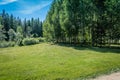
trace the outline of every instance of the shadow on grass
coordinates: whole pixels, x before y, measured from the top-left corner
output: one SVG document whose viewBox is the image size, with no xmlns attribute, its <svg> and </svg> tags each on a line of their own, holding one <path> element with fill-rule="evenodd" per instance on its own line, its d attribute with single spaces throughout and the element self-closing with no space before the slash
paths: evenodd
<svg viewBox="0 0 120 80">
<path fill-rule="evenodd" d="M 112 53 L 120 54 L 120 47 L 98 47 L 84 46 L 71 44 L 63 44 L 61 43 L 56 45 L 67 47 L 71 47 L 78 50 L 90 50 L 103 53 L 109 53 L 107 52 Z"/>
</svg>

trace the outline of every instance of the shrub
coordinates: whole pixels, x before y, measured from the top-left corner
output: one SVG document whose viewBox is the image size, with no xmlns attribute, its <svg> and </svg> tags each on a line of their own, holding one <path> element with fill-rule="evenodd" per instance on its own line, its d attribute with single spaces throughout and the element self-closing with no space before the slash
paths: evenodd
<svg viewBox="0 0 120 80">
<path fill-rule="evenodd" d="M 46 40 L 47 39 L 41 37 L 37 39 L 40 41 L 38 42 L 45 42 Z"/>
<path fill-rule="evenodd" d="M 13 29 L 9 29 L 8 33 L 9 37 L 9 41 L 14 41 L 15 37 L 16 37 L 16 34 L 14 30 Z"/>
<path fill-rule="evenodd" d="M 16 45 L 21 46 L 22 46 L 23 35 L 22 34 L 18 32 L 17 34 L 16 32 L 16 39 L 15 37 Z"/>
<path fill-rule="evenodd" d="M 34 38 L 25 38 L 24 40 L 23 38 L 22 44 L 25 45 L 29 45 L 38 44 L 39 42 L 39 40 Z"/>
<path fill-rule="evenodd" d="M 15 46 L 15 42 L 9 42 L 4 41 L 0 42 L 0 48 L 10 47 L 14 47 Z"/>
</svg>

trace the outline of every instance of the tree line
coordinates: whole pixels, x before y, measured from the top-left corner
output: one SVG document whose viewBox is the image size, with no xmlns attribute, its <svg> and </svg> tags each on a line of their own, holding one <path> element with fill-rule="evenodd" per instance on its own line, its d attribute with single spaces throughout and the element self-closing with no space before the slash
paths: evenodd
<svg viewBox="0 0 120 80">
<path fill-rule="evenodd" d="M 13 41 L 19 44 L 21 43 L 24 38 L 32 38 L 43 37 L 48 41 L 50 41 L 58 43 L 80 44 L 81 45 L 101 46 L 103 46 L 120 45 L 120 1 L 118 0 L 53 0 L 53 2 L 49 11 L 43 23 L 38 19 L 40 18 L 36 19 L 32 18 L 29 20 L 26 19 L 22 20 L 18 17 L 14 17 L 12 14 L 10 15 L 3 10 L 1 14 L 0 15 L 0 42 L 5 41 Z"/>
<path fill-rule="evenodd" d="M 44 36 L 48 41 L 52 41 L 58 43 L 68 43 L 73 44 L 71 43 L 84 45 L 99 46 L 103 46 L 107 45 L 109 46 L 115 44 L 119 45 L 120 43 L 120 0 L 54 0 L 48 13 L 46 19 L 43 24 L 43 30 Z"/>
<path fill-rule="evenodd" d="M 12 14 L 10 15 L 3 10 L 1 14 L 0 15 L 0 42 L 5 41 L 14 41 L 19 43 L 20 44 L 24 38 L 30 38 L 34 37 L 32 38 L 36 37 L 34 38 L 39 37 L 43 37 L 42 25 L 42 21 L 39 20 L 39 18 L 37 19 L 32 18 L 29 20 L 26 19 L 22 20 L 18 17 L 14 17 Z"/>
</svg>

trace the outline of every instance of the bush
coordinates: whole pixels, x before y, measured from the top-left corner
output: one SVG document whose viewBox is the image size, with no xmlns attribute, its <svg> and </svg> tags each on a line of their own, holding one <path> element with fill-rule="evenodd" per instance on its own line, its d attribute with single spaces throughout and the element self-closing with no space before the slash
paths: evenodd
<svg viewBox="0 0 120 80">
<path fill-rule="evenodd" d="M 2 41 L 4 42 L 0 42 L 0 48 L 10 47 L 14 47 L 15 46 L 15 42 L 10 42 Z"/>
<path fill-rule="evenodd" d="M 39 42 L 45 42 L 47 40 L 44 38 L 40 38 L 42 37 L 38 38 Z"/>
<path fill-rule="evenodd" d="M 25 45 L 29 45 L 38 44 L 39 42 L 39 40 L 34 38 L 25 38 L 24 40 L 23 38 L 22 44 Z"/>
<path fill-rule="evenodd" d="M 22 46 L 23 35 L 22 34 L 18 32 L 17 34 L 16 32 L 16 39 L 15 37 L 16 45 L 21 46 Z"/>
<path fill-rule="evenodd" d="M 13 29 L 9 29 L 8 33 L 9 37 L 9 41 L 14 41 L 15 37 L 16 37 L 16 33 Z"/>
</svg>

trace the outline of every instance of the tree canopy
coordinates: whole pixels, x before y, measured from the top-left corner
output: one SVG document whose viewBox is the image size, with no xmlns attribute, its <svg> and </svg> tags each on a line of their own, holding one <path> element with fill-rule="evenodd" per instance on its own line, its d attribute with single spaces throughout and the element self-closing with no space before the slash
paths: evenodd
<svg viewBox="0 0 120 80">
<path fill-rule="evenodd" d="M 120 5 L 120 1 L 118 0 L 54 0 L 49 11 L 45 21 L 44 20 L 43 27 L 44 37 L 49 41 L 69 43 L 73 43 L 78 44 L 85 45 L 102 46 L 110 44 L 120 44 Z"/>
</svg>

